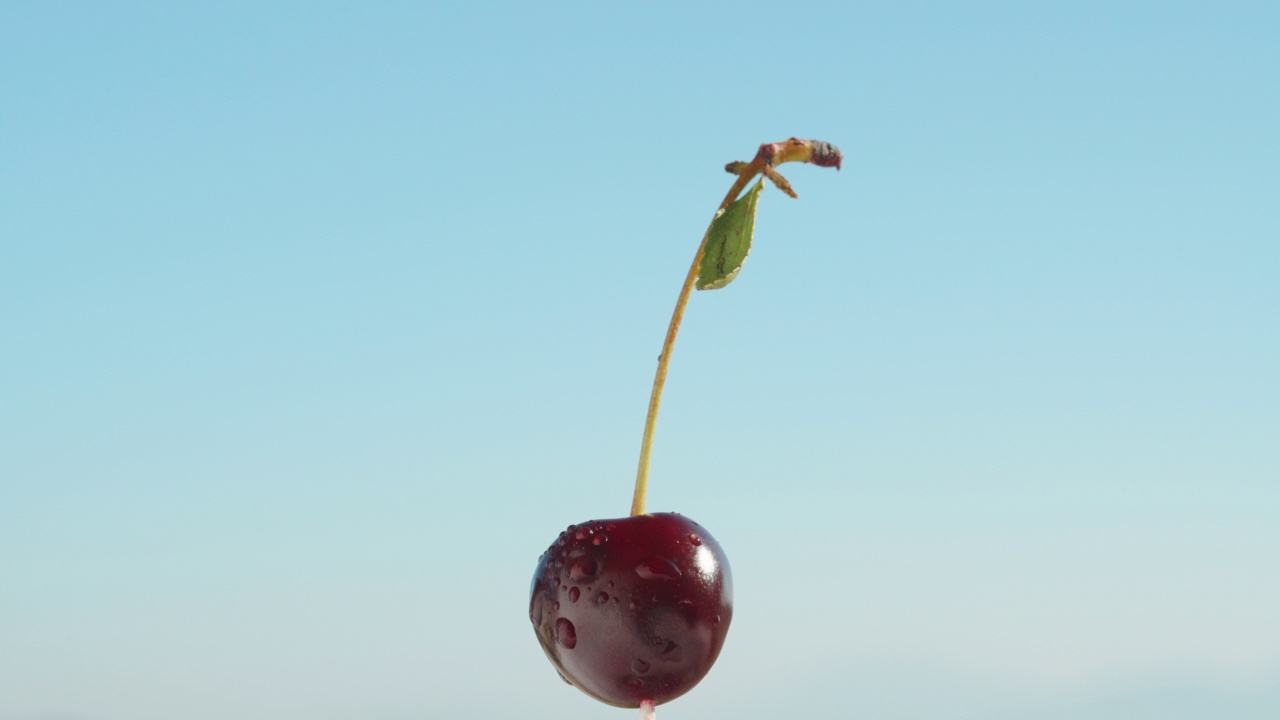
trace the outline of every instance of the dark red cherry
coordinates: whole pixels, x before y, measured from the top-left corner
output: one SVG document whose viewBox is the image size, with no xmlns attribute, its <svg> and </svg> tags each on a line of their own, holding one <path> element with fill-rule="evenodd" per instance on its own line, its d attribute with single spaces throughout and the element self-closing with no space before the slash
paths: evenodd
<svg viewBox="0 0 1280 720">
<path fill-rule="evenodd" d="M 590 696 L 617 707 L 638 707 L 644 699 L 660 704 L 686 693 L 705 676 L 721 650 L 732 616 L 732 586 L 728 561 L 715 539 L 698 524 L 678 514 L 660 513 L 571 525 L 540 558 L 531 587 L 530 616 L 541 646 L 562 677 Z"/>
</svg>

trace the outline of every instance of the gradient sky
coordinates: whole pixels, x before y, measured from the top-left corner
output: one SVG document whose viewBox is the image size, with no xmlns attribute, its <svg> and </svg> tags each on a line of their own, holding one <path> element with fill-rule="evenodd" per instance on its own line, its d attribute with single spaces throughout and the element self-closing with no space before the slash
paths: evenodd
<svg viewBox="0 0 1280 720">
<path fill-rule="evenodd" d="M 346 720 L 629 718 L 560 683 L 529 630 L 526 593 L 537 557 L 568 523 L 626 515 L 651 374 L 680 279 L 729 178 L 722 165 L 791 135 L 829 140 L 845 150 L 844 171 L 787 166 L 798 200 L 765 190 L 752 256 L 733 286 L 694 296 L 675 355 L 655 448 L 650 508 L 689 514 L 718 537 L 734 567 L 736 614 L 721 660 L 698 689 L 659 710 L 660 719 L 862 718 L 880 720 L 1273 720 L 1280 715 L 1280 37 L 1277 3 L 649 3 L 10 3 L 0 4 L 0 720 Z"/>
</svg>

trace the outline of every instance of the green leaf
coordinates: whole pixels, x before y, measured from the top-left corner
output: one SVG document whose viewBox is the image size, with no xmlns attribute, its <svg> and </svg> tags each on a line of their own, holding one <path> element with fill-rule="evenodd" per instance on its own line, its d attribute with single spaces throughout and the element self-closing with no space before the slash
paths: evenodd
<svg viewBox="0 0 1280 720">
<path fill-rule="evenodd" d="M 749 252 L 753 234 L 758 199 L 763 189 L 763 178 L 749 191 L 730 204 L 714 218 L 708 231 L 708 237 L 695 287 L 699 290 L 712 290 L 726 286 L 736 277 Z"/>
</svg>

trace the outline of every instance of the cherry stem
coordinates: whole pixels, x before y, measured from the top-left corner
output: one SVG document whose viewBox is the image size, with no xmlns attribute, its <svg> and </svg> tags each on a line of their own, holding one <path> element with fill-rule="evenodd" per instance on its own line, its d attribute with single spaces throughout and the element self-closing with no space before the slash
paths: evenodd
<svg viewBox="0 0 1280 720">
<path fill-rule="evenodd" d="M 672 351 L 689 298 L 697 280 L 711 229 L 710 223 L 698 247 L 679 294 L 661 351 L 649 402 L 630 515 L 644 515 L 647 497 L 648 475 L 653 436 Z M 834 163 L 815 156 L 814 142 L 792 138 L 786 141 L 761 145 L 754 159 L 749 163 L 731 163 L 726 169 L 738 176 L 717 209 L 712 221 L 741 194 L 742 190 L 759 174 L 778 175 L 771 169 L 780 163 L 793 161 L 808 162 L 814 161 L 825 165 Z M 821 142 L 818 152 L 831 147 Z M 646 717 L 642 703 L 642 718 L 650 720 L 652 713 Z"/>
<path fill-rule="evenodd" d="M 641 720 L 655 720 L 656 716 L 655 703 L 651 700 L 643 700 L 640 704 L 640 714 Z"/>
</svg>

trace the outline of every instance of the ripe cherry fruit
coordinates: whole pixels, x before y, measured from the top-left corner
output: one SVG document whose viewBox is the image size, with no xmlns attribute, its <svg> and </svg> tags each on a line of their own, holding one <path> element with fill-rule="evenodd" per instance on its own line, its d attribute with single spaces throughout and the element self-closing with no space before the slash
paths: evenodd
<svg viewBox="0 0 1280 720">
<path fill-rule="evenodd" d="M 732 616 L 732 586 L 728 561 L 715 539 L 700 525 L 678 514 L 658 513 L 585 523 L 567 528 L 540 558 L 531 587 L 530 617 L 543 650 L 565 680 L 600 701 L 620 707 L 640 707 L 646 700 L 658 705 L 686 693 L 704 677 L 720 653 Z"/>
</svg>

